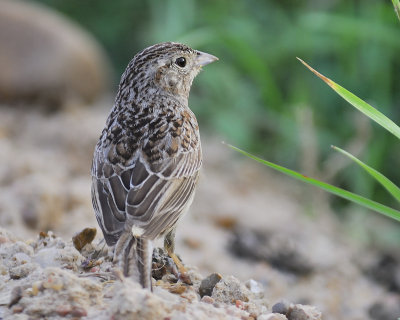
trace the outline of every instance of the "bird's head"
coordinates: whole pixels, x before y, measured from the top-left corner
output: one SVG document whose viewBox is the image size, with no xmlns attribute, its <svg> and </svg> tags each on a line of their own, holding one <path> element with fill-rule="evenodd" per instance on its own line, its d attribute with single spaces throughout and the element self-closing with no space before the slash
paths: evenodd
<svg viewBox="0 0 400 320">
<path fill-rule="evenodd" d="M 135 86 L 138 92 L 155 89 L 159 91 L 179 97 L 188 98 L 191 85 L 194 78 L 198 74 L 202 67 L 219 59 L 210 54 L 195 50 L 183 44 L 170 42 L 167 42 L 154 45 L 143 50 L 136 55 L 130 63 L 121 80 L 121 86 Z"/>
</svg>

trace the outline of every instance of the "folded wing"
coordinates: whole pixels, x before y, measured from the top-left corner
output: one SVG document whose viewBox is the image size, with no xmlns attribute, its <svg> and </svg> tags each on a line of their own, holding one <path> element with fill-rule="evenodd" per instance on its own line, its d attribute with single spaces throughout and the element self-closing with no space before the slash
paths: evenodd
<svg viewBox="0 0 400 320">
<path fill-rule="evenodd" d="M 101 152 L 95 152 L 92 169 L 92 199 L 97 219 L 102 230 L 106 241 L 109 246 L 114 245 L 124 230 L 130 230 L 134 225 L 144 230 L 143 236 L 153 239 L 166 232 L 174 226 L 179 217 L 190 204 L 193 197 L 201 162 L 201 153 L 200 144 L 197 148 L 176 153 L 172 156 L 150 163 L 145 155 L 139 150 L 128 167 L 115 166 L 102 156 Z"/>
</svg>

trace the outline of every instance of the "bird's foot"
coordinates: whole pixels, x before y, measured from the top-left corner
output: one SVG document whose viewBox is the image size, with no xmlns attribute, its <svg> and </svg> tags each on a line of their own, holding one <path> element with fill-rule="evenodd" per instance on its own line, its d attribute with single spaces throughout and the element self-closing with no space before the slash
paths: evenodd
<svg viewBox="0 0 400 320">
<path fill-rule="evenodd" d="M 171 283 L 175 283 L 179 280 L 186 285 L 192 285 L 192 282 L 188 273 L 188 272 L 177 255 L 170 251 L 164 249 L 156 248 L 153 253 L 152 275 L 154 279 L 159 280 L 163 279 L 163 280 Z"/>
<path fill-rule="evenodd" d="M 176 254 L 172 252 L 168 252 L 168 254 L 175 264 L 178 269 L 179 275 L 178 273 L 178 278 L 184 283 L 188 285 L 193 285 L 187 270 L 184 266 L 183 264 Z"/>
</svg>

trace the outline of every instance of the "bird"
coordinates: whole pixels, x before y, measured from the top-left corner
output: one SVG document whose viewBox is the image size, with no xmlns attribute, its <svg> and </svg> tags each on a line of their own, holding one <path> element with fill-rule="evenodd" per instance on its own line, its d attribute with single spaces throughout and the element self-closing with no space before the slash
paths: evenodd
<svg viewBox="0 0 400 320">
<path fill-rule="evenodd" d="M 151 264 L 154 240 L 164 237 L 164 248 L 178 266 L 180 262 L 175 253 L 175 231 L 178 220 L 187 210 L 193 199 L 202 163 L 202 153 L 198 123 L 188 104 L 189 94 L 193 80 L 204 66 L 218 60 L 216 56 L 190 48 L 182 43 L 165 42 L 153 45 L 137 53 L 129 63 L 121 78 L 115 101 L 95 148 L 91 171 L 92 180 L 91 195 L 95 215 L 107 245 L 114 249 L 113 261 L 125 276 L 132 278 L 144 288 L 152 290 Z"/>
</svg>

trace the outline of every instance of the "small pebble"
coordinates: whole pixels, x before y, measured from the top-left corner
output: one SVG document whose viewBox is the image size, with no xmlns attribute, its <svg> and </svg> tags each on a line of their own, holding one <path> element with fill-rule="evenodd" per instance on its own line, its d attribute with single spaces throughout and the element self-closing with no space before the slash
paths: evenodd
<svg viewBox="0 0 400 320">
<path fill-rule="evenodd" d="M 201 301 L 205 303 L 212 304 L 216 301 L 211 297 L 207 295 L 206 295 L 202 297 Z"/>
<path fill-rule="evenodd" d="M 39 236 L 40 239 L 43 239 L 49 236 L 46 232 L 42 231 L 40 231 Z"/>
<path fill-rule="evenodd" d="M 297 304 L 290 307 L 291 310 L 289 310 L 288 319 L 291 320 L 321 320 L 322 316 L 321 312 L 317 310 L 315 306 Z"/>
<path fill-rule="evenodd" d="M 18 303 L 22 297 L 23 295 L 23 291 L 21 286 L 16 286 L 18 287 L 14 287 L 11 292 L 11 296 L 10 301 L 8 305 L 9 308 Z"/>
<path fill-rule="evenodd" d="M 175 283 L 178 281 L 177 277 L 173 274 L 165 274 L 162 278 L 162 279 L 164 282 Z"/>
<path fill-rule="evenodd" d="M 221 216 L 216 218 L 215 219 L 215 225 L 223 229 L 230 230 L 234 229 L 234 228 L 237 224 L 237 220 L 235 217 L 227 216 Z"/>
<path fill-rule="evenodd" d="M 21 306 L 15 306 L 12 308 L 12 312 L 15 314 L 16 313 L 21 313 L 23 311 L 23 307 Z"/>
<path fill-rule="evenodd" d="M 243 283 L 242 283 L 236 278 L 232 276 L 227 276 L 222 279 L 217 283 L 215 285 L 211 296 L 217 301 L 222 302 L 228 304 L 235 304 L 235 300 L 240 300 L 248 303 L 253 294 L 247 289 Z"/>
<path fill-rule="evenodd" d="M 95 273 L 100 271 L 100 268 L 98 267 L 94 267 L 90 269 L 90 272 Z"/>
<path fill-rule="evenodd" d="M 59 279 L 54 279 L 51 277 L 49 277 L 48 280 L 43 282 L 43 287 L 47 289 L 52 289 L 56 291 L 60 291 L 63 287 L 63 284 L 61 280 Z"/>
<path fill-rule="evenodd" d="M 168 286 L 168 291 L 175 294 L 181 294 L 185 292 L 187 288 L 185 285 L 177 284 L 173 285 L 172 284 L 169 288 Z"/>
<path fill-rule="evenodd" d="M 202 280 L 199 290 L 200 297 L 207 296 L 205 295 L 210 296 L 212 295 L 212 292 L 215 286 L 222 278 L 222 276 L 221 275 L 217 273 L 212 273 L 214 274 L 211 274 L 206 278 Z"/>
<path fill-rule="evenodd" d="M 70 314 L 72 309 L 71 310 L 71 306 L 67 305 L 62 305 L 58 307 L 57 306 L 56 312 L 59 316 L 64 317 Z"/>
<path fill-rule="evenodd" d="M 32 295 L 35 296 L 38 294 L 39 290 L 41 287 L 42 286 L 42 282 L 40 281 L 35 281 L 32 285 Z"/>
<path fill-rule="evenodd" d="M 247 288 L 259 298 L 263 298 L 264 294 L 264 289 L 262 285 L 256 281 L 252 279 L 249 279 L 245 284 Z"/>
<path fill-rule="evenodd" d="M 31 263 L 26 263 L 28 264 L 23 264 L 9 269 L 10 278 L 16 280 L 14 279 L 19 279 L 27 277 L 28 275 L 36 269 L 36 267 L 35 265 Z"/>
<path fill-rule="evenodd" d="M 246 309 L 245 308 L 244 302 L 240 300 L 236 300 L 235 303 L 236 307 L 242 310 Z"/>
<path fill-rule="evenodd" d="M 87 312 L 84 308 L 80 307 L 73 307 L 70 314 L 72 315 L 70 316 L 77 317 L 83 317 L 87 316 Z"/>
<path fill-rule="evenodd" d="M 97 232 L 96 228 L 86 228 L 81 231 L 77 233 L 72 237 L 72 241 L 73 243 L 75 248 L 79 251 L 81 251 L 83 247 L 87 244 L 92 242 L 93 241 L 95 237 Z"/>
<path fill-rule="evenodd" d="M 290 306 L 289 302 L 285 301 L 280 301 L 272 306 L 272 311 L 273 313 L 277 313 L 286 315 L 288 312 Z"/>
<path fill-rule="evenodd" d="M 272 307 L 272 312 L 282 314 L 286 316 L 290 320 L 321 320 L 322 316 L 321 312 L 314 306 L 298 304 L 292 304 L 286 301 L 281 301 L 277 303 Z"/>
</svg>

